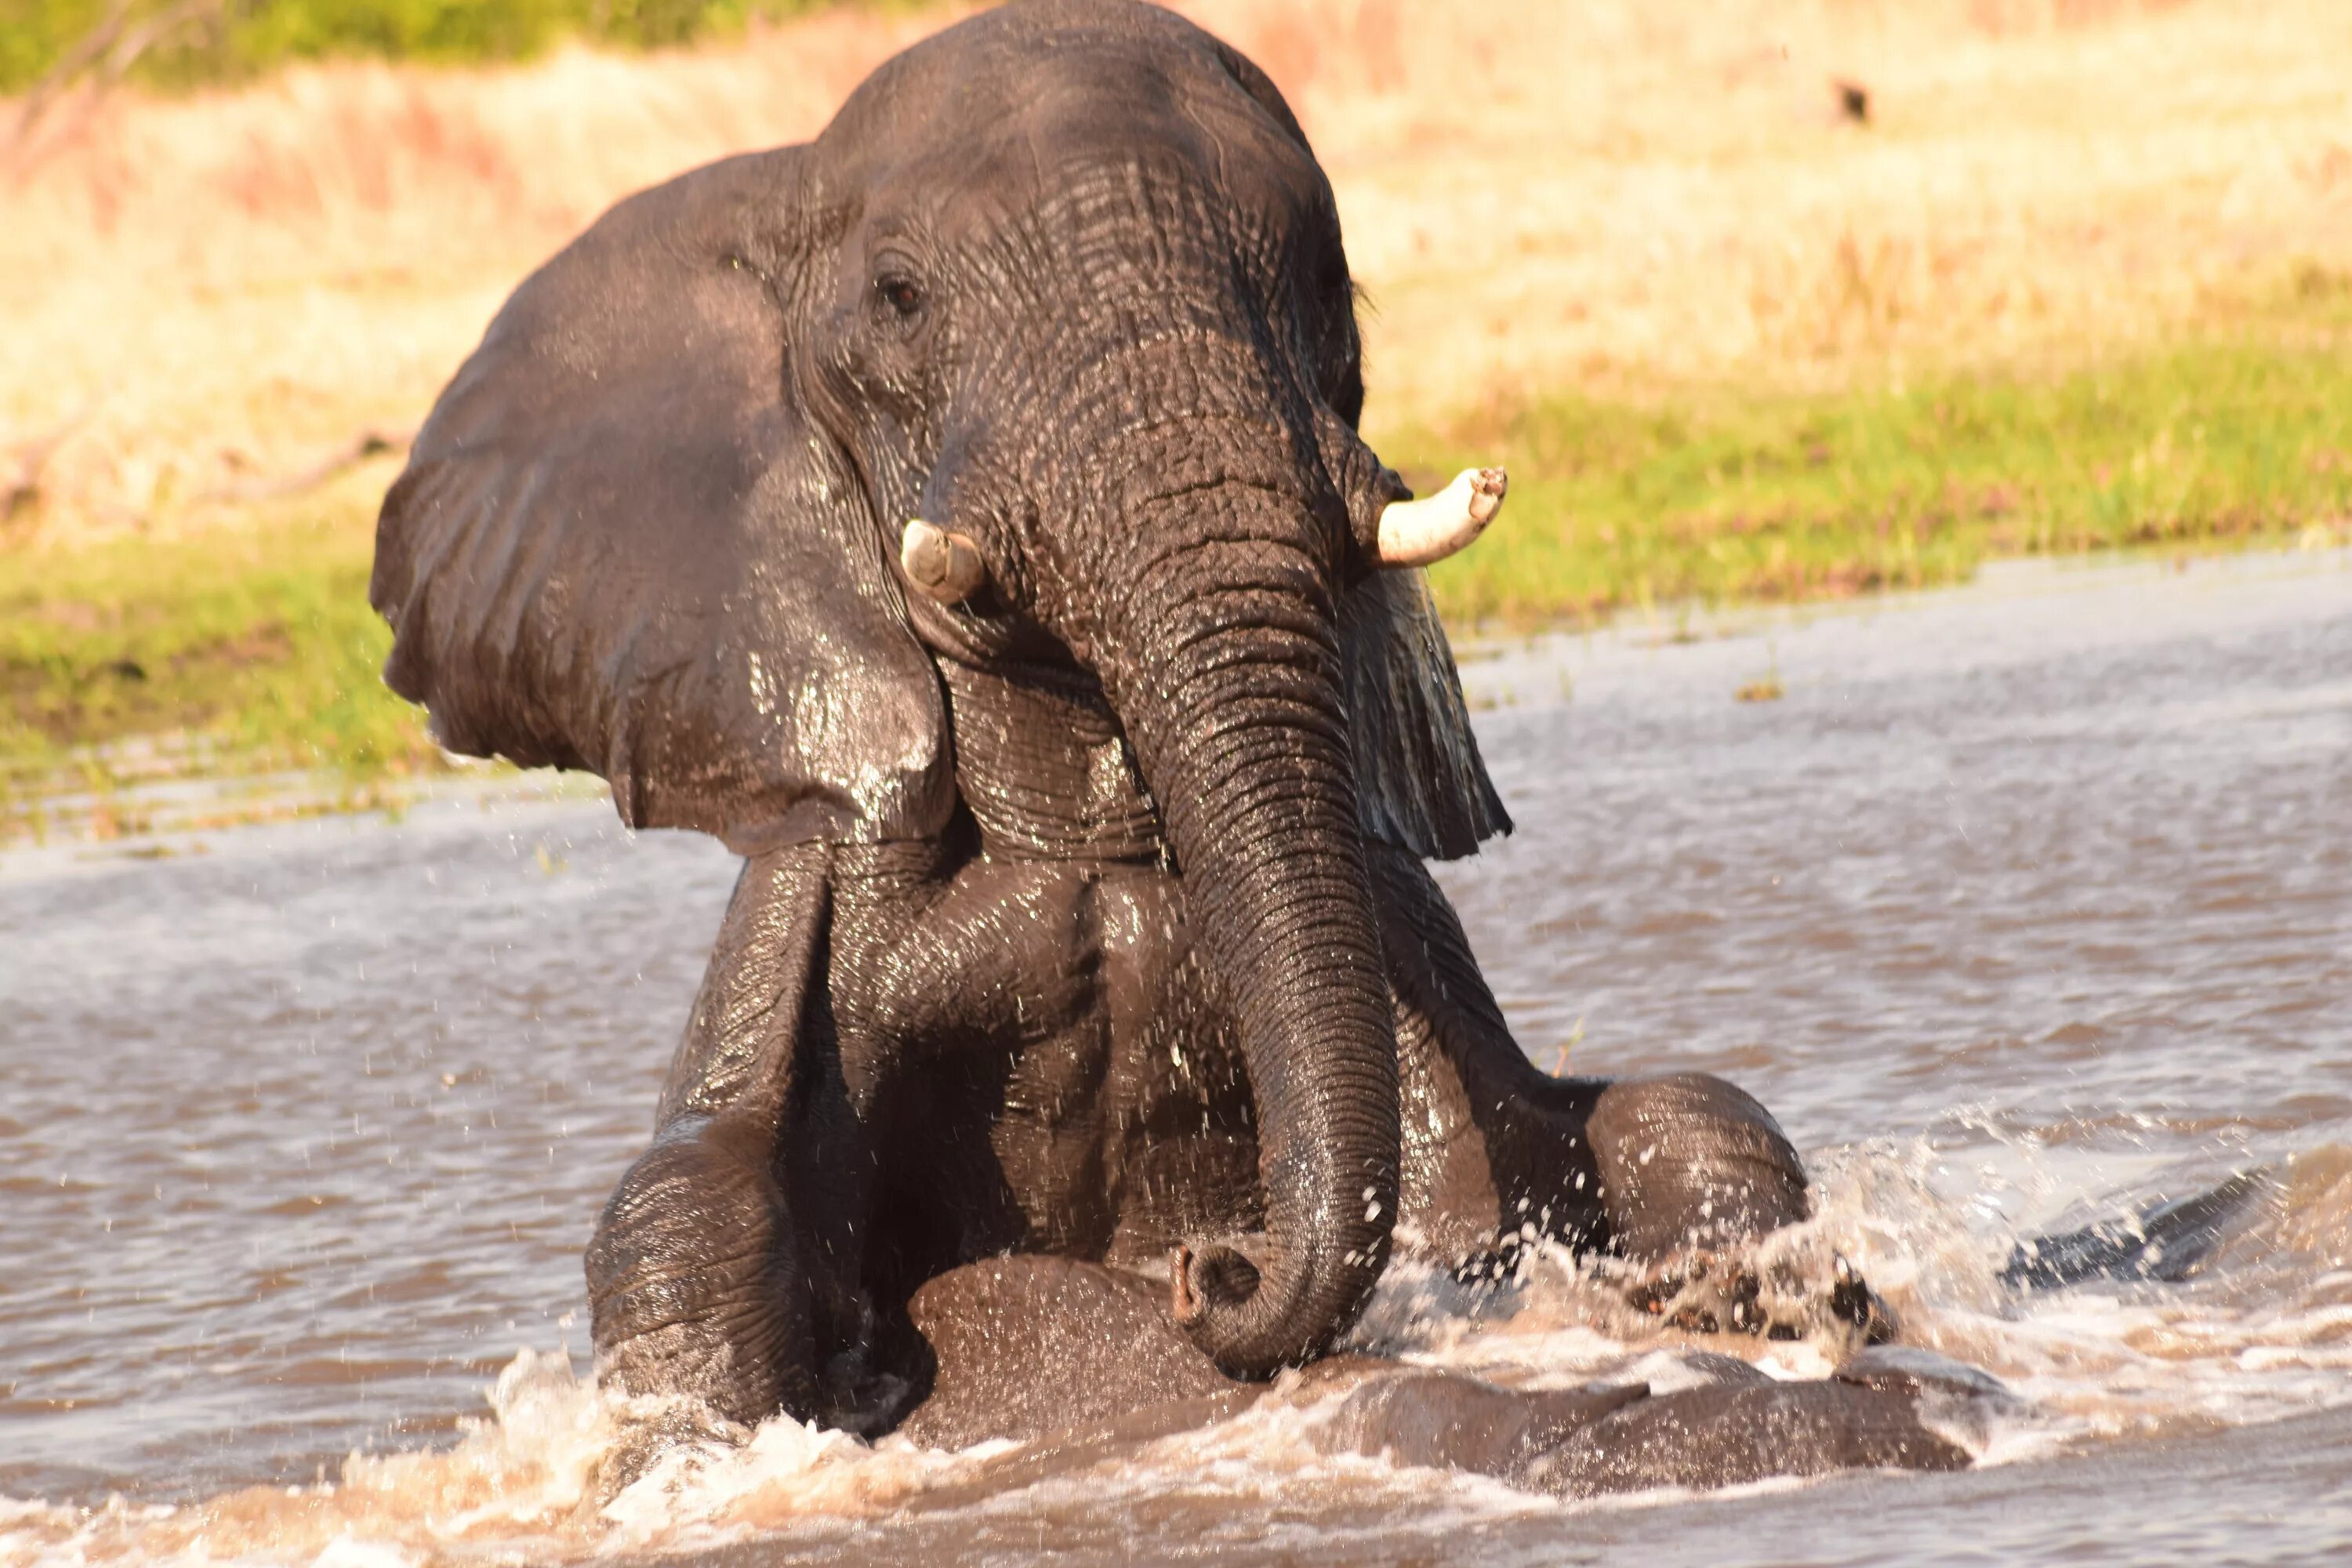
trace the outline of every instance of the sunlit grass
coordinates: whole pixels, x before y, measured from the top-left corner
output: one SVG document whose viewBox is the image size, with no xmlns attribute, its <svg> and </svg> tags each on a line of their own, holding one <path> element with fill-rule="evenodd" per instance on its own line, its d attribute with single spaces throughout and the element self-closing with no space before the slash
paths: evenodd
<svg viewBox="0 0 2352 1568">
<path fill-rule="evenodd" d="M 436 770 L 441 763 L 415 710 L 383 688 L 378 673 L 391 637 L 365 600 L 373 536 L 364 516 L 347 509 L 256 528 L 165 541 L 119 540 L 76 550 L 0 554 L 0 819 L 30 797 L 63 788 L 103 794 L 129 784 L 186 774 L 214 776 L 284 770 L 324 770 L 358 781 Z M 168 744 L 127 743 L 162 736 Z"/>
<path fill-rule="evenodd" d="M 1367 289 L 1373 438 L 1505 396 L 1525 404 L 1572 387 L 1607 399 L 1654 385 L 1841 389 L 1882 384 L 1884 365 L 1979 368 L 2056 353 L 2082 357 L 2206 322 L 2212 299 L 2271 282 L 2295 258 L 2352 270 L 2352 142 L 2342 84 L 2352 78 L 2352 6 L 2330 0 L 1184 0 L 1183 8 L 1262 62 L 1293 103 L 1332 180 L 1355 278 Z M 0 358 L 0 545 L 206 521 L 226 494 L 309 469 L 365 431 L 413 427 L 517 279 L 620 195 L 717 156 L 811 136 L 875 64 L 961 8 L 837 10 L 719 46 L 648 55 L 565 48 L 525 67 L 457 70 L 347 61 L 299 68 L 226 90 L 60 104 L 5 179 L 0 258 L 9 351 Z M 1867 84 L 1866 126 L 1834 111 L 1831 78 Z M 23 501 L 20 452 L 47 454 Z"/>
<path fill-rule="evenodd" d="M 1687 393 L 1650 406 L 1560 395 L 1413 437 L 1394 448 L 1425 481 L 1475 460 L 1508 462 L 1515 479 L 1505 520 L 1473 549 L 1432 572 L 1439 605 L 1458 629 L 1489 622 L 1521 626 L 1675 600 L 1785 599 L 1958 582 L 1989 556 L 2064 553 L 2131 544 L 2204 547 L 2341 530 L 2352 513 L 2352 337 L 2340 329 L 2306 337 L 2193 342 L 2050 375 L 1946 374 L 1900 387 L 1822 395 Z"/>
<path fill-rule="evenodd" d="M 1786 598 L 1954 581 L 1999 554 L 2340 537 L 2352 492 L 2352 125 L 2344 115 L 2352 7 L 2313 0 L 1182 0 L 1276 78 L 1331 174 L 1355 276 L 1370 291 L 1368 436 L 1420 483 L 1475 462 L 1509 462 L 1514 495 L 1502 525 L 1434 579 L 1457 632 L 1689 599 Z M 59 782 L 91 795 L 160 778 L 307 769 L 365 782 L 441 765 L 418 721 L 376 678 L 388 637 L 363 600 L 377 464 L 265 526 L 243 501 L 375 432 L 412 428 L 516 280 L 618 195 L 715 155 L 810 136 L 876 62 L 965 7 L 839 10 L 719 47 L 645 56 L 565 48 L 526 67 L 458 71 L 344 62 L 289 70 L 236 89 L 60 104 L 7 174 L 0 266 L 9 353 L 0 356 L 0 816 Z M 1867 125 L 1832 110 L 1832 77 L 1868 85 Z"/>
<path fill-rule="evenodd" d="M 2342 298 L 2316 289 L 2234 337 L 2197 340 L 2042 375 L 1954 374 L 1864 392 L 1804 395 L 1724 386 L 1643 403 L 1559 396 L 1404 438 L 1392 448 L 1420 481 L 1499 453 L 1515 471 L 1510 509 L 1485 540 L 1432 574 L 1441 605 L 1458 634 L 1491 625 L 1521 627 L 1685 600 L 1789 599 L 1961 581 L 1987 558 L 2142 545 L 2200 549 L 2352 534 L 2352 318 Z M 63 787 L 100 792 L 161 777 L 316 770 L 364 784 L 441 768 L 416 711 L 384 690 L 378 675 L 390 636 L 365 601 L 372 534 L 367 507 L 349 497 L 263 526 L 0 555 L 0 824 L 32 795 Z"/>
</svg>

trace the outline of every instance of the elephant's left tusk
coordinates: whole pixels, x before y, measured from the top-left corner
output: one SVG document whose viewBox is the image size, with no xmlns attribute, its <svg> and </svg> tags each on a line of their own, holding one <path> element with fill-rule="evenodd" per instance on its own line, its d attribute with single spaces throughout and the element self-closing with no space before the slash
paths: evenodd
<svg viewBox="0 0 2352 1568">
<path fill-rule="evenodd" d="M 909 581 L 926 595 L 943 605 L 954 605 L 969 597 L 986 582 L 986 569 L 974 541 L 961 534 L 940 529 L 918 518 L 907 522 L 902 540 L 900 562 Z"/>
<path fill-rule="evenodd" d="M 1378 531 L 1378 560 L 1385 567 L 1425 566 L 1454 553 L 1475 541 L 1498 513 L 1508 486 L 1506 470 L 1498 467 L 1465 470 L 1440 493 L 1418 500 L 1392 502 L 1381 512 Z"/>
</svg>

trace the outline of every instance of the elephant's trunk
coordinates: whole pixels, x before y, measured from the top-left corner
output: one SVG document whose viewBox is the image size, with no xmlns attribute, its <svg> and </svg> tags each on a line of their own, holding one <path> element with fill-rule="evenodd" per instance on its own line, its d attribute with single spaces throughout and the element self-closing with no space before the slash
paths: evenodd
<svg viewBox="0 0 2352 1568">
<path fill-rule="evenodd" d="M 1179 1250 L 1174 1285 L 1176 1311 L 1198 1343 L 1231 1374 L 1261 1377 L 1318 1354 L 1355 1320 L 1386 1261 L 1397 1204 L 1400 1131 L 1395 1038 L 1360 847 L 1328 584 L 1312 557 L 1321 523 L 1293 486 L 1227 479 L 1153 502 L 1129 534 L 1155 543 L 1112 594 L 1099 663 L 1158 803 L 1186 886 L 1192 928 L 1234 1004 L 1256 1108 L 1265 1233 L 1254 1258 L 1213 1237 Z"/>
</svg>

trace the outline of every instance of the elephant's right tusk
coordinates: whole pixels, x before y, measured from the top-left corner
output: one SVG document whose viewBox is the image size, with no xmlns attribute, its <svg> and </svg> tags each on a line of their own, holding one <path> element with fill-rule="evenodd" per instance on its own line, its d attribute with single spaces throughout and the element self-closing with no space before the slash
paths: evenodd
<svg viewBox="0 0 2352 1568">
<path fill-rule="evenodd" d="M 1391 503 L 1381 511 L 1378 531 L 1378 560 L 1383 567 L 1425 566 L 1454 553 L 1475 541 L 1497 514 L 1507 489 L 1507 472 L 1500 467 L 1465 470 L 1444 490 L 1426 499 Z"/>
<path fill-rule="evenodd" d="M 986 569 L 974 541 L 961 534 L 943 530 L 917 518 L 906 523 L 899 560 L 909 581 L 929 597 L 946 605 L 960 603 L 977 591 L 986 581 Z"/>
</svg>

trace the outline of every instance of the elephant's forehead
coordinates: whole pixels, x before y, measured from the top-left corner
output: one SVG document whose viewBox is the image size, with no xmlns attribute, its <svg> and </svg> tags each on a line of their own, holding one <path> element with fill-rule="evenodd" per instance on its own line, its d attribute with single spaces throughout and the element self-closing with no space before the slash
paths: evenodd
<svg viewBox="0 0 2352 1568">
<path fill-rule="evenodd" d="M 1304 150 L 1248 125 L 1222 141 L 1196 117 L 1107 112 L 1103 98 L 1089 92 L 1034 105 L 961 142 L 909 156 L 866 188 L 863 203 L 869 237 L 908 229 L 942 249 L 992 252 L 1003 247 L 1046 271 L 1108 269 L 1115 277 L 1192 266 L 1216 256 L 1269 281 L 1286 256 L 1338 250 L 1339 217 L 1328 184 Z"/>
<path fill-rule="evenodd" d="M 1066 244 L 1104 230 L 1234 228 L 1229 217 L 1246 214 L 1243 230 L 1293 232 L 1311 224 L 1336 229 L 1336 207 L 1318 170 L 1304 155 L 1258 139 L 1213 141 L 1196 121 L 1179 119 L 1145 122 L 1033 110 L 1019 122 L 1003 124 L 981 137 L 908 159 L 867 188 L 866 205 L 871 217 L 917 216 L 937 239 L 950 244 L 1013 226 Z"/>
<path fill-rule="evenodd" d="M 1113 28 L 974 38 L 961 47 L 919 47 L 887 66 L 845 107 L 824 140 L 851 166 L 872 204 L 929 205 L 938 220 L 959 228 L 1064 206 L 1072 191 L 1171 191 L 1291 218 L 1311 218 L 1332 208 L 1328 187 L 1310 152 L 1245 89 L 1202 36 L 1139 36 Z M 932 44 L 954 44 L 954 28 Z"/>
<path fill-rule="evenodd" d="M 1156 6 L 1097 0 L 1073 5 L 1015 2 L 938 32 L 887 60 L 853 93 L 835 120 L 835 128 L 866 132 L 913 110 L 940 105 L 954 113 L 1005 116 L 1060 84 L 1098 83 L 1128 94 L 1143 93 L 1139 108 L 1180 84 L 1236 86 L 1223 47 L 1203 30 Z"/>
</svg>

